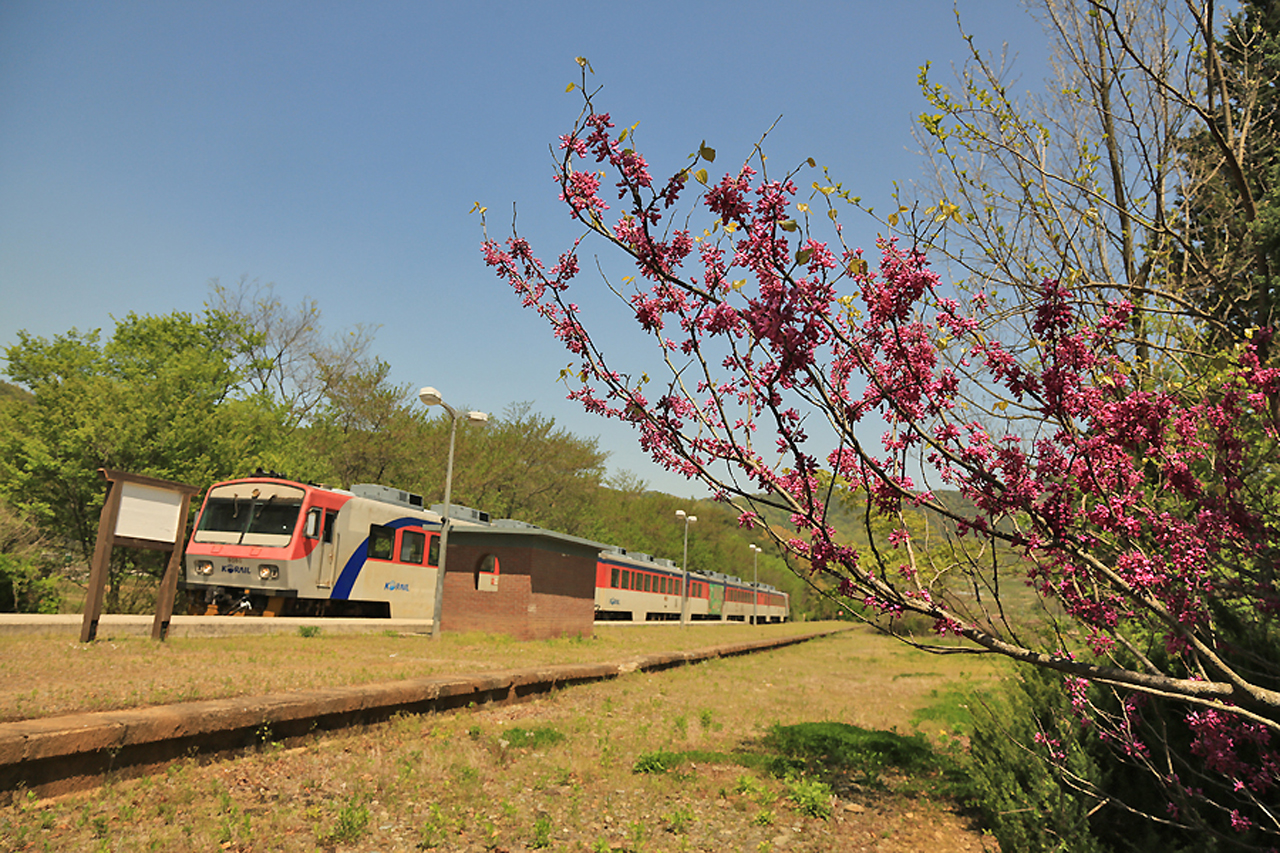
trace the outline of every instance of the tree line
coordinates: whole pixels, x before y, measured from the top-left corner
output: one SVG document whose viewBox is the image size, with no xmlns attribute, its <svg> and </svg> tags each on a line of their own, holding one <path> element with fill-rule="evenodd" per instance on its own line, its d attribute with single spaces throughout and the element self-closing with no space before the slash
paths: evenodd
<svg viewBox="0 0 1280 853">
<path fill-rule="evenodd" d="M 442 501 L 449 427 L 447 416 L 421 406 L 412 389 L 390 381 L 390 365 L 372 353 L 373 329 L 324 330 L 320 306 L 311 298 L 286 307 L 272 286 L 243 278 L 231 287 L 212 281 L 205 309 L 201 314 L 125 315 L 110 332 L 72 330 L 47 339 L 22 332 L 5 351 L 5 381 L 0 392 L 0 610 L 56 611 L 81 576 L 92 554 L 105 488 L 97 469 L 112 468 L 206 487 L 217 481 L 268 469 L 298 480 L 346 488 L 357 483 L 379 483 L 422 494 L 427 504 Z M 673 513 L 690 502 L 654 492 L 631 474 L 607 475 L 608 451 L 594 438 L 575 436 L 525 402 L 514 402 L 482 428 L 458 429 L 451 500 L 491 514 L 679 560 L 682 532 Z M 708 503 L 691 538 L 689 566 L 750 576 L 748 542 L 727 510 Z M 114 611 L 150 609 L 162 560 L 149 552 L 115 549 L 106 607 Z M 761 576 L 804 597 L 804 590 L 776 556 L 764 557 Z"/>
</svg>

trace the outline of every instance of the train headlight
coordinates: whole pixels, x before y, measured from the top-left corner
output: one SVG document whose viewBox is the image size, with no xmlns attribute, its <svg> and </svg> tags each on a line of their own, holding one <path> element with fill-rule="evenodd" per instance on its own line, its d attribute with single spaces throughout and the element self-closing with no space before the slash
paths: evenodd
<svg viewBox="0 0 1280 853">
<path fill-rule="evenodd" d="M 213 572 L 213 562 L 206 560 L 197 560 L 195 564 L 195 572 L 200 575 L 207 576 L 211 575 Z"/>
<path fill-rule="evenodd" d="M 278 579 L 279 575 L 279 566 L 270 564 L 260 564 L 258 573 L 261 580 L 271 580 Z"/>
</svg>

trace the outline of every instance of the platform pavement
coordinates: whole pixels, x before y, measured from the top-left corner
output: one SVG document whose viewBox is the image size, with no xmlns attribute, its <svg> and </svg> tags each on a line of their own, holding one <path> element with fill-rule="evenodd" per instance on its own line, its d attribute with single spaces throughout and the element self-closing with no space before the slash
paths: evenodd
<svg viewBox="0 0 1280 853">
<path fill-rule="evenodd" d="M 301 626 L 317 626 L 326 634 L 379 633 L 387 631 L 410 634 L 430 634 L 432 619 L 389 619 L 284 617 L 280 618 L 174 615 L 170 621 L 169 638 L 296 633 Z M 79 637 L 83 620 L 81 614 L 26 614 L 0 613 L 0 635 L 31 635 Z M 154 615 L 103 614 L 99 620 L 97 634 L 99 640 L 125 636 L 150 637 Z"/>
</svg>

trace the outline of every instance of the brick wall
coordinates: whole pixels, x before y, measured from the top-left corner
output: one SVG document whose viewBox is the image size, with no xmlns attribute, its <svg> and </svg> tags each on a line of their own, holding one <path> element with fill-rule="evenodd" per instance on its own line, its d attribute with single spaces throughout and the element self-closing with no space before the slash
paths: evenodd
<svg viewBox="0 0 1280 853">
<path fill-rule="evenodd" d="M 565 549 L 547 547 L 536 537 L 459 536 L 453 532 L 449 543 L 441 628 L 447 632 L 478 631 L 509 634 L 519 639 L 540 639 L 568 635 L 589 636 L 593 631 L 594 612 L 595 552 L 585 548 Z M 477 590 L 477 570 L 487 554 L 498 557 L 499 573 L 496 591 Z"/>
</svg>

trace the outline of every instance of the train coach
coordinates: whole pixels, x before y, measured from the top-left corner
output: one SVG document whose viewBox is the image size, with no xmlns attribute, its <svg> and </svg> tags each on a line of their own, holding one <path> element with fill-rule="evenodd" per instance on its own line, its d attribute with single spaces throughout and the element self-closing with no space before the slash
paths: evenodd
<svg viewBox="0 0 1280 853">
<path fill-rule="evenodd" d="M 183 584 L 193 613 L 383 617 L 428 619 L 433 616 L 440 560 L 441 507 L 424 507 L 422 497 L 388 487 L 364 484 L 342 490 L 263 475 L 218 483 L 208 489 L 185 553 Z M 766 585 L 755 585 L 721 573 L 683 573 L 670 561 L 554 533 L 519 522 L 490 520 L 487 514 L 457 505 L 451 508 L 449 579 L 468 568 L 454 565 L 455 536 L 513 529 L 540 531 L 547 542 L 568 543 L 595 555 L 594 578 L 584 579 L 588 608 L 594 608 L 594 621 L 645 623 L 679 620 L 686 607 L 688 620 L 782 622 L 790 618 L 787 594 Z M 494 553 L 475 573 L 475 590 L 500 591 L 501 558 Z"/>
<path fill-rule="evenodd" d="M 601 622 L 654 622 L 680 620 L 683 611 L 690 622 L 741 622 L 772 623 L 785 622 L 789 617 L 789 595 L 769 585 L 750 583 L 728 574 L 690 572 L 687 578 L 671 561 L 644 554 L 629 554 L 621 549 L 609 548 L 602 552 L 597 567 L 596 590 L 596 621 Z"/>
</svg>

